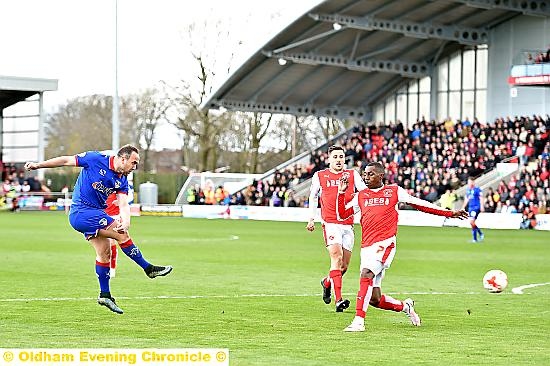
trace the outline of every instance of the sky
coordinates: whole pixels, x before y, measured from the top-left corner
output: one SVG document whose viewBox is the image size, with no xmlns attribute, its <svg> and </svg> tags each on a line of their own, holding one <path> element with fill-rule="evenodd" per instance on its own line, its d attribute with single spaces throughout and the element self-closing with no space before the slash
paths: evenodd
<svg viewBox="0 0 550 366">
<path fill-rule="evenodd" d="M 118 0 L 118 83 L 119 95 L 133 93 L 155 85 L 161 80 L 175 85 L 181 80 L 190 80 L 195 77 L 190 43 L 206 47 L 209 55 L 217 59 L 215 84 L 221 85 L 227 76 L 227 61 L 233 52 L 232 69 L 236 68 L 287 25 L 321 1 L 317 0 L 279 0 L 275 1 L 255 0 L 201 0 Z M 58 91 L 45 93 L 44 102 L 45 111 L 52 114 L 60 104 L 75 97 L 96 94 L 115 94 L 115 0 L 0 0 L 0 75 L 58 79 Z M 179 148 L 179 141 L 171 128 L 166 126 L 158 132 L 164 147 Z M 195 23 L 197 31 L 189 35 L 188 26 Z M 219 43 L 219 32 L 225 35 Z"/>
</svg>

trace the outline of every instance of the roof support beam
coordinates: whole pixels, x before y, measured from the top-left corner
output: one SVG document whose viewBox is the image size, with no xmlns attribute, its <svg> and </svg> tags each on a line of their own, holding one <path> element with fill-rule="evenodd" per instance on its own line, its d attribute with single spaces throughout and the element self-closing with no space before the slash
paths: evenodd
<svg viewBox="0 0 550 366">
<path fill-rule="evenodd" d="M 281 58 L 296 63 L 316 66 L 319 65 L 326 65 L 338 67 L 344 67 L 350 70 L 365 72 L 373 72 L 373 71 L 399 74 L 403 76 L 414 78 L 420 78 L 429 75 L 430 65 L 425 62 L 415 62 L 396 59 L 392 60 L 366 59 L 358 60 L 352 60 L 345 56 L 324 55 L 308 53 L 276 53 L 268 51 L 264 51 L 265 56 L 273 58 Z"/>
<path fill-rule="evenodd" d="M 360 30 L 356 32 L 356 35 L 354 41 L 353 47 L 350 55 L 350 59 L 353 59 L 355 56 L 357 49 L 358 44 L 360 40 L 362 31 L 361 32 Z"/>
<path fill-rule="evenodd" d="M 550 16 L 550 1 L 546 0 L 513 1 L 501 0 L 452 0 L 452 2 L 458 2 L 470 7 L 485 9 L 497 9 L 520 12 L 526 15 L 543 16 L 545 17 Z"/>
<path fill-rule="evenodd" d="M 342 119 L 355 119 L 364 121 L 370 119 L 372 114 L 370 109 L 361 107 L 354 108 L 337 106 L 331 107 L 320 107 L 312 105 L 297 105 L 261 103 L 237 101 L 226 99 L 211 101 L 208 108 L 222 107 L 231 110 L 273 113 L 290 114 L 307 116 L 311 115 L 324 116 L 330 116 Z"/>
<path fill-rule="evenodd" d="M 279 48 L 273 51 L 274 52 L 281 52 L 300 46 L 319 39 L 327 37 L 342 30 L 343 28 L 339 29 L 334 29 L 321 33 L 293 43 L 287 45 Z"/>
<path fill-rule="evenodd" d="M 426 39 L 433 38 L 454 41 L 458 42 L 462 44 L 473 45 L 485 44 L 489 42 L 488 31 L 483 28 L 473 28 L 456 26 L 450 25 L 450 26 L 434 24 L 431 22 L 418 22 L 395 20 L 389 20 L 368 16 L 361 17 L 338 14 L 309 14 L 314 20 L 333 23 L 338 23 L 348 28 L 358 29 L 368 31 L 378 30 L 383 31 L 399 33 L 409 37 Z"/>
<path fill-rule="evenodd" d="M 447 42 L 443 42 L 438 48 L 432 60 L 431 61 L 432 65 L 436 65 L 439 60 L 440 56 L 447 44 Z"/>
</svg>

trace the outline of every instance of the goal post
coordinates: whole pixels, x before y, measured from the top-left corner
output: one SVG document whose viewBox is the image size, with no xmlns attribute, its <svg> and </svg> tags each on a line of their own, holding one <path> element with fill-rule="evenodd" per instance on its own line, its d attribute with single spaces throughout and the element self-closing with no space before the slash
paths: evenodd
<svg viewBox="0 0 550 366">
<path fill-rule="evenodd" d="M 223 173 L 203 172 L 201 173 L 191 173 L 180 190 L 176 199 L 175 204 L 179 205 L 188 203 L 186 198 L 188 189 L 197 186 L 204 190 L 207 188 L 214 189 L 221 186 L 227 190 L 231 195 L 243 189 L 250 184 L 256 179 L 263 177 L 263 174 L 230 173 Z"/>
</svg>

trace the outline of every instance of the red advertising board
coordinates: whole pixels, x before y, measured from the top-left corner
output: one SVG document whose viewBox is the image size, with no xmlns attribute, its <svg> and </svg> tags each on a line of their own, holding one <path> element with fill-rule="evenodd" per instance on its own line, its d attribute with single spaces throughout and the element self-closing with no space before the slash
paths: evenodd
<svg viewBox="0 0 550 366">
<path fill-rule="evenodd" d="M 514 77 L 512 76 L 508 77 L 508 83 L 511 85 L 550 85 L 550 75 L 537 75 L 535 76 L 526 76 Z"/>
</svg>

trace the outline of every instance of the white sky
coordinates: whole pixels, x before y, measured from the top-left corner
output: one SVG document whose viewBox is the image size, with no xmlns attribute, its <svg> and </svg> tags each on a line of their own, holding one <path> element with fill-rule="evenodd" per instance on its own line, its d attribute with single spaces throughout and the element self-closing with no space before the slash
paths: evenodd
<svg viewBox="0 0 550 366">
<path fill-rule="evenodd" d="M 278 0 L 274 1 L 256 0 L 206 0 L 200 1 L 178 0 L 118 0 L 118 66 L 119 94 L 123 95 L 150 87 L 160 80 L 174 84 L 179 80 L 190 80 L 195 77 L 189 44 L 186 38 L 188 24 L 202 24 L 206 19 L 212 27 L 208 35 L 199 35 L 211 40 L 218 31 L 230 31 L 230 37 L 226 47 L 219 47 L 211 54 L 226 60 L 240 40 L 243 44 L 238 47 L 233 64 L 236 68 L 289 23 L 317 4 L 320 0 Z M 114 94 L 115 29 L 115 0 L 0 0 L 0 75 L 59 79 L 59 91 L 45 93 L 45 109 L 49 114 L 68 99 L 83 95 Z M 172 129 L 165 128 L 160 131 L 164 147 L 180 147 Z M 226 65 L 219 64 L 222 70 L 215 71 L 221 84 L 227 76 Z"/>
</svg>

